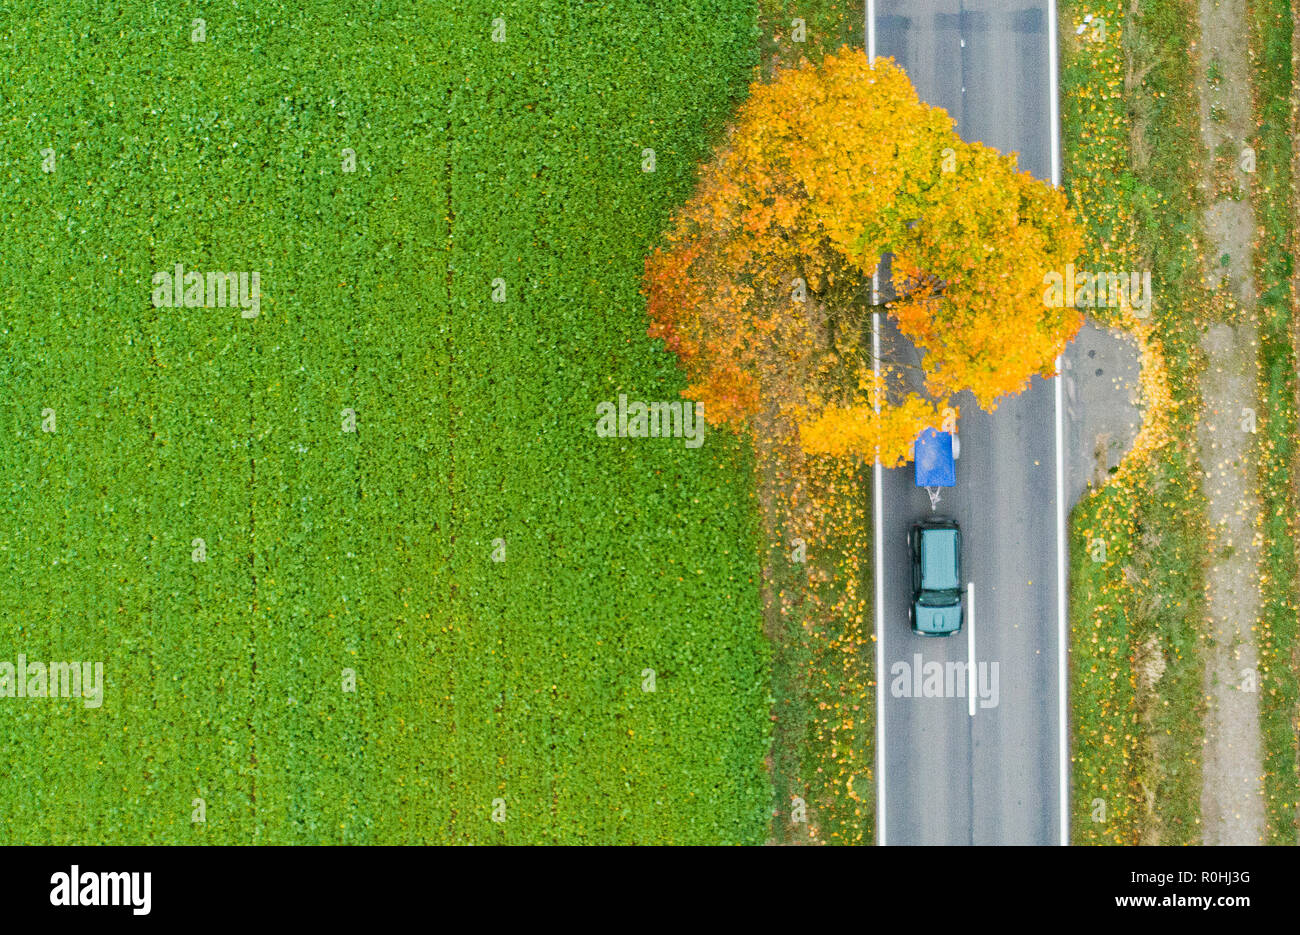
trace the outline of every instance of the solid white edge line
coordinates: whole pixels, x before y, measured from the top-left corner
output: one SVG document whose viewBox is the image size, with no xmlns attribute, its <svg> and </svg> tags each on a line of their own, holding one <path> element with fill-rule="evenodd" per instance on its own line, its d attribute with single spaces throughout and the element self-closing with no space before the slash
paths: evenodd
<svg viewBox="0 0 1300 935">
<path fill-rule="evenodd" d="M 875 613 L 876 720 L 877 818 L 876 845 L 885 847 L 887 840 L 887 802 L 886 781 L 884 674 L 884 585 L 882 568 L 883 560 L 883 479 L 882 466 L 878 449 L 873 469 L 873 565 Z M 872 321 L 873 371 L 879 377 L 880 333 L 880 312 L 873 311 Z M 872 304 L 877 301 L 877 275 L 872 276 Z"/>
<path fill-rule="evenodd" d="M 867 51 L 870 64 L 873 64 L 876 56 L 875 51 L 876 44 L 875 27 L 875 7 L 874 0 L 867 0 L 866 10 Z"/>
<path fill-rule="evenodd" d="M 1064 441 L 1062 385 L 1062 358 L 1057 356 L 1054 382 L 1056 471 L 1057 533 L 1058 675 L 1058 787 L 1059 839 L 1062 846 L 1069 845 L 1069 746 L 1067 708 L 1068 671 L 1067 660 L 1068 652 L 1066 526 L 1064 467 Z M 1052 185 L 1061 186 L 1061 157 L 1059 91 L 1058 26 L 1056 0 L 1048 0 L 1049 102 Z"/>
<path fill-rule="evenodd" d="M 1051 181 L 1053 186 L 1059 187 L 1061 183 L 1061 158 L 1059 96 L 1059 66 L 1057 40 L 1057 17 L 1056 0 L 1048 0 L 1049 86 L 1049 111 L 1051 150 Z"/>
<path fill-rule="evenodd" d="M 1064 431 L 1062 415 L 1062 392 L 1061 357 L 1056 362 L 1057 375 L 1055 379 L 1055 417 L 1057 536 L 1058 668 L 1058 759 L 1059 767 L 1058 784 L 1060 820 L 1060 844 L 1065 847 L 1069 842 L 1069 745 L 1067 715 L 1067 691 L 1068 683 L 1067 656 L 1068 652 L 1066 526 L 1064 470 Z"/>
<path fill-rule="evenodd" d="M 968 702 L 968 712 L 971 717 L 976 716 L 975 641 L 975 615 L 974 582 L 968 582 L 967 610 L 968 654 L 967 686 Z"/>
<path fill-rule="evenodd" d="M 873 565 L 875 613 L 876 716 L 877 823 L 876 846 L 885 846 L 887 841 L 887 802 L 884 716 L 885 708 L 883 685 L 884 677 L 883 637 L 884 589 L 882 569 L 883 541 L 882 527 L 883 509 L 883 479 L 882 468 L 878 448 L 873 468 Z M 874 0 L 867 0 L 866 7 L 867 50 L 870 64 L 875 65 L 875 13 Z M 873 310 L 873 373 L 879 378 L 880 334 L 880 313 Z M 873 273 L 871 298 L 873 309 L 878 299 L 878 271 Z"/>
</svg>

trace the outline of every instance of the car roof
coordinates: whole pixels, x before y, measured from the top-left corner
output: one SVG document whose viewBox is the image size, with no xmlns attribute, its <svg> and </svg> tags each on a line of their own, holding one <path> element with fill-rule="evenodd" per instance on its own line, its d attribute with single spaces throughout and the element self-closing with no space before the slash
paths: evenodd
<svg viewBox="0 0 1300 935">
<path fill-rule="evenodd" d="M 923 590 L 946 590 L 959 588 L 958 571 L 958 530 L 953 528 L 936 528 L 930 527 L 921 529 L 920 551 L 921 555 L 922 586 Z"/>
</svg>

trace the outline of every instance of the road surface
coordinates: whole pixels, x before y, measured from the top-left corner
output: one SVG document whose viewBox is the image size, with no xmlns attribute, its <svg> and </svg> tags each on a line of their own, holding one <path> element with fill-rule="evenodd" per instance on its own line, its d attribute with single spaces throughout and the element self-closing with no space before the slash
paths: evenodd
<svg viewBox="0 0 1300 935">
<path fill-rule="evenodd" d="M 1062 545 L 1057 453 L 1057 381 L 1036 379 L 1027 391 L 985 414 L 968 398 L 959 398 L 961 451 L 955 488 L 944 491 L 936 513 L 957 518 L 964 538 L 964 575 L 974 602 L 966 632 L 950 638 L 921 638 L 910 633 L 907 612 L 911 584 L 906 532 L 913 522 L 933 513 L 927 493 L 914 487 L 911 466 L 880 472 L 878 537 L 882 551 L 876 563 L 881 672 L 879 844 L 1065 844 L 1062 802 L 1063 702 L 1061 623 L 1064 605 L 1059 576 Z M 1054 66 L 1049 4 L 1007 0 L 876 0 L 868 6 L 868 35 L 877 57 L 891 57 L 905 69 L 924 100 L 948 110 L 962 138 L 1019 154 L 1020 168 L 1053 182 L 1052 81 Z M 882 348 L 914 354 L 884 321 Z M 975 679 L 965 669 L 973 657 Z"/>
</svg>

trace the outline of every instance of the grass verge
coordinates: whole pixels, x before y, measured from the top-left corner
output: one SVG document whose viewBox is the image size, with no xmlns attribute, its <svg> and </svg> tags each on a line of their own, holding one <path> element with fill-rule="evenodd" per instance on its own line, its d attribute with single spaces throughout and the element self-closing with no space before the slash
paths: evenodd
<svg viewBox="0 0 1300 935">
<path fill-rule="evenodd" d="M 1293 845 L 1300 843 L 1300 761 L 1296 743 L 1300 730 L 1300 661 L 1297 657 L 1297 586 L 1300 576 L 1296 555 L 1297 521 L 1297 398 L 1292 246 L 1296 244 L 1293 136 L 1293 5 L 1287 0 L 1255 0 L 1251 4 L 1251 60 L 1257 135 L 1252 142 L 1257 154 L 1257 170 L 1252 193 L 1261 234 L 1255 250 L 1260 342 L 1260 412 L 1257 453 L 1260 500 L 1270 506 L 1263 513 L 1264 547 L 1261 574 L 1261 615 L 1258 627 L 1261 703 L 1268 837 L 1270 844 Z"/>
<path fill-rule="evenodd" d="M 1195 44 L 1195 7 L 1184 0 L 1142 0 L 1136 6 L 1113 0 L 1102 3 L 1065 2 L 1061 6 L 1063 157 L 1065 186 L 1090 235 L 1089 269 L 1151 270 L 1155 300 L 1152 320 L 1140 323 L 1114 315 L 1102 323 L 1140 330 L 1144 343 L 1145 425 L 1137 447 L 1106 486 L 1083 498 L 1071 516 L 1071 693 L 1073 760 L 1072 841 L 1081 844 L 1192 843 L 1199 840 L 1202 662 L 1198 650 L 1203 591 L 1204 507 L 1197 479 L 1196 455 L 1188 440 L 1195 437 L 1197 337 L 1212 305 L 1200 282 L 1200 194 L 1186 168 L 1188 154 L 1201 152 L 1193 64 L 1185 52 Z"/>
<path fill-rule="evenodd" d="M 802 457 L 796 437 L 775 430 L 757 432 L 758 482 L 767 538 L 764 564 L 766 629 L 773 648 L 773 743 L 769 764 L 774 788 L 770 840 L 776 843 L 873 844 L 875 811 L 875 702 L 871 548 L 870 469 Z M 762 77 L 804 58 L 815 61 L 847 44 L 859 48 L 865 42 L 863 5 L 855 0 L 765 0 L 759 4 Z"/>
</svg>

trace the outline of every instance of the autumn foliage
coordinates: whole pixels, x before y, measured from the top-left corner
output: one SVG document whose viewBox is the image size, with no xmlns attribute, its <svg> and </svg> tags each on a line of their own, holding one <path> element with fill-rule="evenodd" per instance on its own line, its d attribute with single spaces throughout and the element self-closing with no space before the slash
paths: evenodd
<svg viewBox="0 0 1300 935">
<path fill-rule="evenodd" d="M 903 71 L 886 58 L 871 65 L 862 51 L 846 51 L 778 72 L 772 82 L 755 85 L 660 248 L 646 259 L 645 283 L 651 336 L 661 338 L 678 357 L 690 380 L 685 395 L 700 400 L 710 422 L 741 427 L 760 411 L 777 413 L 797 427 L 805 452 L 873 458 L 895 465 L 910 457 L 912 440 L 925 425 L 939 428 L 955 394 L 968 389 L 981 406 L 992 409 L 999 397 L 1025 389 L 1032 374 L 1052 374 L 1055 358 L 1082 322 L 1077 310 L 1044 305 L 1044 274 L 1075 260 L 1082 243 L 1062 193 L 1016 169 L 1015 158 L 958 138 L 948 114 L 921 102 Z M 883 254 L 891 254 L 898 299 L 887 308 L 898 328 L 922 353 L 923 379 L 886 360 L 876 376 L 871 345 L 871 279 Z"/>
</svg>

